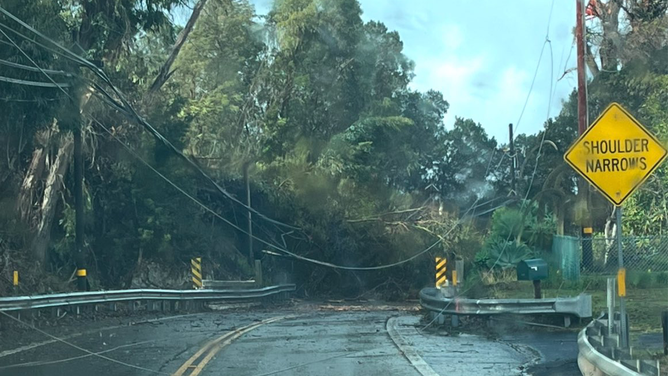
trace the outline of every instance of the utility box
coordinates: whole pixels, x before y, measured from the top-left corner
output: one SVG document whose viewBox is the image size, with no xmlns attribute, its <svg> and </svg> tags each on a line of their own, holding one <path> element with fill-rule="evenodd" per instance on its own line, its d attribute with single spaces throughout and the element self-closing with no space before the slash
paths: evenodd
<svg viewBox="0 0 668 376">
<path fill-rule="evenodd" d="M 546 262 L 542 259 L 538 258 L 539 259 L 532 259 L 521 261 L 517 266 L 517 280 L 524 280 L 537 281 L 547 279 L 548 275 L 548 267 Z"/>
</svg>

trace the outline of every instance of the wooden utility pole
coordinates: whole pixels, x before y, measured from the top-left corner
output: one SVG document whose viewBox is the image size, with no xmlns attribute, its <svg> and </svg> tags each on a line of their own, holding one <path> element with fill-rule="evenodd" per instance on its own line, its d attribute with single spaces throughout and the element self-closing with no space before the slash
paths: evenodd
<svg viewBox="0 0 668 376">
<path fill-rule="evenodd" d="M 249 175 L 249 171 L 251 163 L 246 161 L 243 166 L 243 177 L 245 182 L 246 188 L 246 195 L 247 215 L 248 248 L 249 262 L 253 266 L 255 257 L 254 258 L 253 242 L 252 219 L 251 207 L 252 207 Z"/>
<path fill-rule="evenodd" d="M 578 97 L 578 130 L 580 135 L 584 133 L 588 126 L 586 75 L 585 54 L 585 37 L 584 28 L 585 20 L 584 15 L 585 5 L 584 0 L 576 0 L 576 37 L 577 67 Z"/>
<path fill-rule="evenodd" d="M 511 196 L 517 196 L 516 185 L 516 159 L 514 146 L 513 125 L 512 123 L 508 125 L 509 133 L 509 149 L 511 161 L 510 167 L 511 179 Z"/>
<path fill-rule="evenodd" d="M 577 69 L 578 95 L 577 101 L 578 107 L 578 132 L 580 136 L 585 132 L 588 126 L 587 90 L 586 75 L 585 52 L 585 4 L 584 0 L 576 0 L 576 36 Z M 582 242 L 582 257 L 581 264 L 583 268 L 587 268 L 591 267 L 593 260 L 593 254 L 591 238 L 593 230 L 590 209 L 589 190 L 588 183 L 582 178 L 578 178 L 578 194 L 577 203 L 579 211 L 581 214 L 580 222 Z"/>
<path fill-rule="evenodd" d="M 74 191 L 75 213 L 75 254 L 77 285 L 79 291 L 86 291 L 88 286 L 87 281 L 87 272 L 85 264 L 85 259 L 83 250 L 84 246 L 84 209 L 83 186 L 83 159 L 82 136 L 82 118 L 78 115 L 74 117 L 73 137 L 74 145 Z M 79 108 L 76 108 L 77 114 L 79 113 Z"/>
</svg>

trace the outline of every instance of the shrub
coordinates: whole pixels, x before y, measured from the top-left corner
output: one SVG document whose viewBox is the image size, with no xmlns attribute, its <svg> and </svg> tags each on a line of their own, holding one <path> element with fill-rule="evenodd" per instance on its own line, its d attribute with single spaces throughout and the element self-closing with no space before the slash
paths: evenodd
<svg viewBox="0 0 668 376">
<path fill-rule="evenodd" d="M 476 263 L 480 266 L 484 266 L 490 269 L 499 269 L 504 270 L 515 267 L 521 261 L 532 257 L 534 252 L 525 244 L 512 241 L 502 240 L 497 239 L 493 239 L 487 243 L 481 252 L 476 255 Z"/>
</svg>

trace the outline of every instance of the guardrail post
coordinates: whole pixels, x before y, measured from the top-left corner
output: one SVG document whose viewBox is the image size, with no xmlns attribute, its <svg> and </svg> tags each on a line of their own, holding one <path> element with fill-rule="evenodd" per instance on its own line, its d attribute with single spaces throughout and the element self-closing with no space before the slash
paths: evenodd
<svg viewBox="0 0 668 376">
<path fill-rule="evenodd" d="M 254 262 L 255 282 L 258 287 L 262 287 L 263 285 L 263 275 L 262 271 L 261 260 L 255 260 Z"/>
<path fill-rule="evenodd" d="M 464 261 L 462 260 L 456 260 L 455 264 L 455 268 L 457 279 L 457 283 L 458 285 L 462 283 L 465 279 L 464 270 Z"/>
<path fill-rule="evenodd" d="M 615 297 L 615 285 L 616 281 L 615 278 L 607 278 L 607 310 L 608 320 L 608 336 L 613 334 L 614 319 Z"/>
<path fill-rule="evenodd" d="M 445 321 L 445 318 L 443 314 L 441 313 L 435 312 L 431 312 L 430 317 L 431 315 L 432 320 L 438 325 L 443 325 Z"/>
<path fill-rule="evenodd" d="M 663 339 L 663 343 L 664 355 L 668 355 L 668 310 L 664 310 L 662 313 L 661 318 L 662 327 Z"/>
</svg>

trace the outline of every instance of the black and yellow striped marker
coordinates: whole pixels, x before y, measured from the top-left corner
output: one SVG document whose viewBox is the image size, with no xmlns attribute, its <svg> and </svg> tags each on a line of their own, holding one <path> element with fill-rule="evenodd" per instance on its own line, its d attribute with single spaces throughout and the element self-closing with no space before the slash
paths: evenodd
<svg viewBox="0 0 668 376">
<path fill-rule="evenodd" d="M 194 289 L 198 289 L 202 288 L 203 283 L 202 282 L 202 274 L 201 261 L 201 257 L 196 257 L 198 258 L 192 258 L 191 261 L 191 266 L 193 286 Z"/>
<path fill-rule="evenodd" d="M 81 291 L 86 291 L 88 290 L 87 281 L 87 270 L 84 268 L 79 268 L 76 270 L 77 282 L 78 290 Z"/>
<path fill-rule="evenodd" d="M 445 258 L 439 257 L 435 257 L 436 265 L 436 272 L 435 279 L 436 283 L 435 284 L 438 289 L 442 286 L 446 285 L 446 280 L 447 282 L 446 275 L 446 267 L 447 261 Z"/>
</svg>

